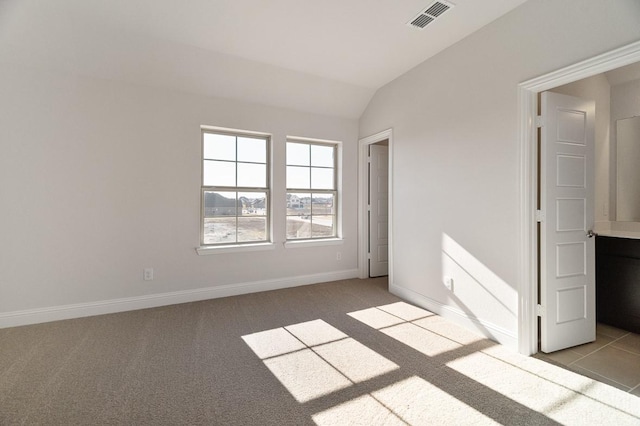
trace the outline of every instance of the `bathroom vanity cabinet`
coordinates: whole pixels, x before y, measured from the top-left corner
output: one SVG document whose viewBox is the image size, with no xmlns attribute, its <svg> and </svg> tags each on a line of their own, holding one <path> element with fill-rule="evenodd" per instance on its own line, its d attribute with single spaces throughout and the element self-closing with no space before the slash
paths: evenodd
<svg viewBox="0 0 640 426">
<path fill-rule="evenodd" d="M 597 236 L 596 241 L 596 305 L 597 321 L 636 333 L 640 333 L 640 239 L 605 236 Z"/>
</svg>

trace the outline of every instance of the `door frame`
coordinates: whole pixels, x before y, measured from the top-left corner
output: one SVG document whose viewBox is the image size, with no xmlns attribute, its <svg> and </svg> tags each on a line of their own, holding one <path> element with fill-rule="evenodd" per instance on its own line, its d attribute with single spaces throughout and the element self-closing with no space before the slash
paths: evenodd
<svg viewBox="0 0 640 426">
<path fill-rule="evenodd" d="M 537 315 L 538 293 L 538 249 L 536 212 L 538 192 L 538 155 L 536 118 L 538 114 L 538 93 L 640 61 L 640 41 L 622 47 L 524 82 L 518 84 L 518 129 L 519 151 L 519 259 L 519 274 L 518 345 L 519 352 L 525 355 L 531 355 L 538 352 L 538 326 Z"/>
<path fill-rule="evenodd" d="M 389 208 L 388 196 L 389 152 L 387 140 L 380 142 L 368 145 L 369 157 L 368 172 L 368 202 L 369 206 L 367 231 L 368 237 L 368 273 L 369 277 L 377 277 L 388 276 L 388 266 L 389 240 L 388 236 L 389 220 L 388 216 Z M 385 234 L 381 234 L 380 224 L 386 223 L 386 227 Z M 384 211 L 381 211 L 380 201 L 384 201 Z M 387 259 L 381 259 L 382 251 L 387 251 L 383 254 Z M 385 177 L 385 182 L 380 182 L 381 177 Z"/>
<path fill-rule="evenodd" d="M 363 138 L 359 140 L 358 171 L 359 175 L 358 186 L 358 264 L 359 278 L 363 279 L 368 278 L 369 274 L 368 267 L 368 241 L 369 237 L 368 224 L 368 207 L 367 203 L 368 197 L 368 148 L 371 145 L 388 139 L 389 156 L 388 169 L 389 167 L 388 180 L 389 191 L 388 214 L 388 220 L 389 224 L 388 233 L 388 275 L 389 285 L 393 285 L 393 183 L 393 129 L 390 128 L 373 135 Z"/>
</svg>

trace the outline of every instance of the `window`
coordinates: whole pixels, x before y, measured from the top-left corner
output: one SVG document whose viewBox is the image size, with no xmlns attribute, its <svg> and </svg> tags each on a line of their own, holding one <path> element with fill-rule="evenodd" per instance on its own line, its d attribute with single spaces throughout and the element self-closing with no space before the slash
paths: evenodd
<svg viewBox="0 0 640 426">
<path fill-rule="evenodd" d="M 232 133 L 203 129 L 202 134 L 203 161 L 202 166 L 202 200 L 201 245 L 217 245 L 265 242 L 270 239 L 269 220 L 269 160 L 270 138 L 266 135 Z"/>
<path fill-rule="evenodd" d="M 337 237 L 337 218 L 336 211 L 337 193 L 336 154 L 337 148 L 336 144 L 321 143 L 293 140 L 287 140 L 286 159 L 287 209 L 286 226 L 287 240 L 329 238 Z"/>
</svg>

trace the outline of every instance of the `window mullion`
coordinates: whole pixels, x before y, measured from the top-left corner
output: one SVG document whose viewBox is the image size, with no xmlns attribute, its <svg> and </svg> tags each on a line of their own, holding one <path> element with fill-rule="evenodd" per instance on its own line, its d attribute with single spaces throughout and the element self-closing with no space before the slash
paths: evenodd
<svg viewBox="0 0 640 426">
<path fill-rule="evenodd" d="M 238 240 L 238 206 L 239 202 L 238 195 L 237 187 L 236 186 L 235 197 L 235 241 L 237 244 Z M 237 172 L 236 170 L 236 174 L 237 176 Z"/>
<path fill-rule="evenodd" d="M 239 200 L 238 193 L 239 195 L 238 188 L 238 138 L 239 137 L 235 136 L 235 190 L 236 188 L 235 197 L 235 202 L 236 206 L 235 213 L 235 242 L 237 243 L 239 239 L 238 236 L 239 231 L 238 208 Z"/>
<path fill-rule="evenodd" d="M 314 204 L 313 200 L 314 198 L 314 194 L 313 189 L 311 189 L 310 196 L 311 197 L 310 202 L 310 234 L 311 238 L 314 238 L 313 233 L 314 212 Z"/>
</svg>

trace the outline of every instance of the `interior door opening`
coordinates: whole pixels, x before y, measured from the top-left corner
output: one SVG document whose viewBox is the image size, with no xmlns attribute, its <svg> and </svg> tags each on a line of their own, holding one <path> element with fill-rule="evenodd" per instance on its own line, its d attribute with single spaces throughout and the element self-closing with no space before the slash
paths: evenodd
<svg viewBox="0 0 640 426">
<path fill-rule="evenodd" d="M 592 230 L 594 225 L 594 190 L 595 122 L 595 101 L 548 91 L 541 94 L 540 139 L 539 230 L 540 249 L 539 264 L 540 291 L 539 295 L 540 337 L 540 349 L 547 353 L 591 342 L 596 340 L 595 295 L 595 241 Z"/>
<path fill-rule="evenodd" d="M 538 147 L 536 134 L 537 98 L 539 93 L 573 83 L 579 84 L 582 80 L 611 72 L 616 73 L 640 61 L 640 40 L 585 60 L 520 83 L 518 87 L 518 120 L 520 160 L 520 186 L 519 255 L 519 279 L 521 283 L 518 293 L 519 301 L 518 322 L 518 340 L 519 352 L 526 355 L 538 354 L 538 244 L 537 220 L 536 216 L 538 189 Z M 611 206 L 596 206 L 608 212 L 610 216 L 607 220 L 613 229 L 615 218 L 614 194 L 610 196 Z"/>
<path fill-rule="evenodd" d="M 368 146 L 368 200 L 367 230 L 368 234 L 368 276 L 372 278 L 376 277 L 387 276 L 389 272 L 389 198 L 389 146 L 388 139 Z"/>
<path fill-rule="evenodd" d="M 593 185 L 589 195 L 595 204 L 589 209 L 593 217 L 592 226 L 586 227 L 587 231 L 593 228 L 596 233 L 608 235 L 611 231 L 617 232 L 618 226 L 630 231 L 636 223 L 628 221 L 633 219 L 621 217 L 619 204 L 628 201 L 618 187 L 621 184 L 626 185 L 630 174 L 617 170 L 621 152 L 618 152 L 618 136 L 617 123 L 626 121 L 627 117 L 640 115 L 640 105 L 635 94 L 640 88 L 640 63 L 633 63 L 549 89 L 551 92 L 593 100 L 596 103 L 594 149 L 594 161 L 587 171 L 594 176 Z M 610 294 L 603 292 L 603 288 L 597 288 L 594 301 L 602 321 L 611 325 L 634 331 L 619 321 L 614 321 L 604 313 L 604 300 L 612 298 Z M 540 155 L 538 155 L 538 206 L 540 206 L 540 193 L 542 189 Z M 538 239 L 537 252 L 540 272 L 544 265 L 540 265 L 542 260 L 541 254 L 542 242 Z M 587 266 L 593 269 L 593 264 L 605 262 L 605 257 L 597 258 L 594 252 L 593 261 Z M 541 114 L 542 97 L 538 92 L 538 114 Z M 538 143 L 542 140 L 539 127 L 538 132 Z M 598 305 L 598 293 L 603 301 Z M 542 152 L 542 147 L 538 145 L 538 153 Z M 632 161 L 623 156 L 622 161 Z M 605 281 L 599 271 L 600 280 Z M 607 265 L 600 265 L 600 271 Z M 541 294 L 542 289 L 540 287 L 537 295 Z M 538 337 L 542 338 L 539 327 Z M 542 276 L 538 274 L 540 284 Z M 607 297 L 601 297 L 605 293 Z"/>
<path fill-rule="evenodd" d="M 358 277 L 362 279 L 370 278 L 369 249 L 370 245 L 369 218 L 369 179 L 369 154 L 371 145 L 387 146 L 388 159 L 387 172 L 388 176 L 387 183 L 388 192 L 387 213 L 388 218 L 387 231 L 387 267 L 388 285 L 390 289 L 394 286 L 393 227 L 393 147 L 393 129 L 390 128 L 360 139 L 358 143 L 359 147 L 358 160 Z"/>
<path fill-rule="evenodd" d="M 617 124 L 628 116 L 640 116 L 640 103 L 625 100 L 633 94 L 632 86 L 636 83 L 640 89 L 640 64 L 631 64 L 607 73 L 596 74 L 558 87 L 547 89 L 553 92 L 596 100 L 596 120 L 594 164 L 589 171 L 594 175 L 595 184 L 590 194 L 595 202 L 591 210 L 594 216 L 594 230 L 601 235 L 623 234 L 619 228 L 635 232 L 635 222 L 626 222 L 617 211 L 617 202 L 623 201 L 617 187 L 621 174 L 616 169 L 616 160 L 620 160 L 620 151 L 616 156 L 618 132 Z M 616 238 L 595 236 L 592 240 L 598 240 L 598 250 L 588 263 L 591 268 L 598 263 L 598 284 L 592 301 L 596 306 L 595 342 L 573 347 L 566 338 L 561 345 L 569 348 L 546 354 L 542 344 L 544 334 L 542 317 L 537 318 L 537 357 L 594 379 L 605 382 L 632 393 L 637 393 L 640 385 L 629 378 L 629 372 L 623 367 L 628 363 L 637 363 L 637 353 L 625 350 L 627 343 L 638 341 L 640 337 L 633 329 L 629 320 L 620 324 L 609 322 L 600 309 L 609 308 L 611 300 L 615 300 L 609 292 L 614 290 L 602 285 L 613 279 L 604 272 L 603 264 L 611 263 L 611 256 L 602 246 Z M 539 298 L 542 291 L 543 261 L 540 223 L 538 224 L 536 257 L 538 265 L 537 294 Z M 538 154 L 538 165 L 537 188 L 542 189 L 542 168 Z M 537 153 L 542 153 L 540 132 L 538 132 Z M 538 190 L 537 205 L 541 205 L 540 190 Z M 538 91 L 538 107 L 543 103 Z M 544 299 L 540 298 L 537 303 L 544 306 Z M 620 274 L 624 276 L 628 272 L 624 269 Z M 621 311 L 622 307 L 617 307 L 615 311 Z M 587 233 L 591 227 L 585 227 Z"/>
<path fill-rule="evenodd" d="M 595 231 L 606 236 L 610 232 L 624 234 L 628 231 L 640 231 L 640 222 L 626 222 L 618 216 L 617 206 L 620 196 L 616 185 L 621 176 L 617 166 L 618 120 L 633 116 L 640 116 L 640 104 L 633 85 L 640 84 L 640 43 L 635 43 L 573 66 L 571 70 L 561 70 L 520 85 L 522 92 L 521 117 L 529 116 L 529 123 L 534 123 L 535 115 L 540 115 L 541 95 L 545 90 L 596 100 L 596 143 L 594 173 L 594 207 Z M 604 242 L 616 239 L 596 237 L 598 246 L 594 260 L 597 265 L 598 285 L 594 300 L 596 304 L 596 342 L 547 354 L 543 353 L 541 345 L 542 330 L 541 317 L 537 316 L 536 304 L 541 304 L 540 296 L 540 226 L 533 213 L 540 204 L 540 134 L 531 126 L 527 134 L 532 137 L 523 139 L 531 150 L 524 154 L 531 173 L 523 203 L 534 207 L 530 216 L 523 221 L 533 233 L 524 236 L 524 241 L 530 241 L 530 262 L 523 262 L 524 290 L 520 292 L 522 304 L 520 336 L 520 353 L 529 354 L 553 364 L 638 395 L 640 384 L 632 380 L 628 365 L 637 365 L 637 353 L 626 350 L 628 342 L 638 342 L 640 335 L 634 332 L 626 320 L 618 324 L 609 323 L 601 310 L 610 306 L 612 296 L 610 287 L 601 285 L 611 279 L 604 271 L 603 263 L 608 265 L 615 256 L 610 256 L 603 247 Z M 629 272 L 621 268 L 623 276 Z M 634 96 L 634 102 L 625 100 Z M 618 306 L 617 311 L 624 310 Z"/>
</svg>

